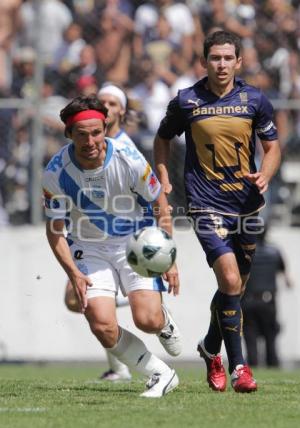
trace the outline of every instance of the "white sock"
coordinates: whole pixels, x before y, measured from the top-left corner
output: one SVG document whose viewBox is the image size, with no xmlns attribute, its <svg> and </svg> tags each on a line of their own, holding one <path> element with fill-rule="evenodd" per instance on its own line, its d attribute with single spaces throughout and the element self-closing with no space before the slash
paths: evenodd
<svg viewBox="0 0 300 428">
<path fill-rule="evenodd" d="M 127 366 L 116 358 L 110 351 L 106 349 L 107 358 L 109 366 L 109 368 L 115 372 L 116 373 L 126 372 L 128 373 L 129 371 Z"/>
<path fill-rule="evenodd" d="M 119 340 L 115 346 L 108 349 L 108 351 L 128 366 L 149 377 L 155 373 L 159 373 L 160 374 L 170 370 L 167 364 L 154 355 L 148 350 L 143 342 L 136 336 L 125 329 L 119 327 L 120 329 L 120 336 Z"/>
<path fill-rule="evenodd" d="M 168 326 L 169 322 L 168 312 L 167 311 L 163 304 L 161 306 L 165 321 L 164 326 L 160 332 L 159 331 L 158 335 Z"/>
<path fill-rule="evenodd" d="M 116 298 L 116 305 L 117 307 L 121 307 L 129 305 L 129 302 L 128 297 L 125 297 L 121 295 L 119 297 L 119 294 Z"/>
</svg>

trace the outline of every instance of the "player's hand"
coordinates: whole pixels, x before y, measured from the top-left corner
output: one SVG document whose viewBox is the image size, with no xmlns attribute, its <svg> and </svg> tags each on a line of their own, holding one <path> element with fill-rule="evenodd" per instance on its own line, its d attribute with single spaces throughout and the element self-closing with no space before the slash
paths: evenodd
<svg viewBox="0 0 300 428">
<path fill-rule="evenodd" d="M 180 283 L 179 282 L 179 277 L 177 268 L 176 264 L 172 264 L 174 265 L 169 269 L 169 271 L 163 274 L 163 279 L 169 283 L 168 292 L 168 293 L 172 293 L 172 291 L 174 296 L 175 296 L 179 294 Z"/>
<path fill-rule="evenodd" d="M 92 286 L 92 283 L 90 279 L 86 276 L 80 273 L 81 274 L 74 275 L 70 277 L 70 280 L 72 284 L 74 291 L 76 297 L 78 302 L 81 313 L 84 313 L 87 307 L 87 297 L 86 293 L 87 291 L 87 287 Z"/>
<path fill-rule="evenodd" d="M 252 184 L 256 185 L 258 189 L 260 194 L 263 194 L 268 188 L 268 182 L 266 178 L 262 172 L 258 172 L 251 174 L 249 173 L 245 175 L 245 178 L 249 180 Z"/>
<path fill-rule="evenodd" d="M 163 192 L 168 195 L 169 194 L 172 192 L 172 184 L 168 181 L 163 181 L 161 182 L 162 190 Z"/>
</svg>

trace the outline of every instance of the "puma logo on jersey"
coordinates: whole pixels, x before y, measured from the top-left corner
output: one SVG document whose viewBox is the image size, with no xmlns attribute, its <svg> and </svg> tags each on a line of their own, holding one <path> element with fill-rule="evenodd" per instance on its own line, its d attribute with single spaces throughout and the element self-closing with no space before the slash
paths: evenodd
<svg viewBox="0 0 300 428">
<path fill-rule="evenodd" d="M 195 100 L 189 99 L 186 101 L 191 104 L 193 104 L 198 107 L 199 105 L 200 99 Z"/>
</svg>

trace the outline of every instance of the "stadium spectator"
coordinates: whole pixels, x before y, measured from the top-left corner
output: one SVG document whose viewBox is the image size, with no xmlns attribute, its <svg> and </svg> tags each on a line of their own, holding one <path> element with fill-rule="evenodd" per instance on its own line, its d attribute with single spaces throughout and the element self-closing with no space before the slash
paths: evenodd
<svg viewBox="0 0 300 428">
<path fill-rule="evenodd" d="M 95 49 L 92 45 L 87 44 L 81 49 L 80 56 L 80 60 L 79 65 L 74 67 L 66 73 L 61 73 L 60 91 L 65 97 L 70 99 L 78 94 L 78 83 L 81 77 L 87 77 L 85 76 L 93 77 L 96 81 L 99 88 L 103 82 L 104 76 L 102 71 L 99 67 L 96 60 Z"/>
<path fill-rule="evenodd" d="M 64 73 L 68 72 L 72 68 L 79 65 L 80 59 L 80 53 L 82 49 L 87 43 L 82 39 L 82 29 L 80 25 L 74 22 L 72 22 L 69 26 L 64 33 L 62 42 L 54 53 L 53 68 Z"/>
<path fill-rule="evenodd" d="M 154 143 L 154 152 L 157 170 L 165 193 L 169 193 L 171 189 L 167 167 L 169 156 L 170 140 L 176 135 L 180 135 L 185 131 L 186 143 L 185 183 L 189 213 L 194 225 L 195 232 L 206 254 L 208 263 L 213 268 L 218 284 L 218 289 L 213 298 L 211 305 L 211 321 L 206 338 L 198 343 L 198 350 L 207 364 L 207 380 L 211 388 L 218 391 L 224 391 L 226 387 L 226 375 L 220 352 L 223 339 L 228 359 L 232 386 L 236 392 L 251 392 L 258 389 L 250 368 L 246 365 L 242 352 L 241 336 L 242 330 L 242 320 L 240 297 L 250 271 L 251 260 L 255 247 L 255 237 L 259 230 L 256 214 L 264 205 L 263 193 L 267 190 L 269 181 L 276 172 L 280 162 L 280 148 L 272 115 L 273 111 L 271 104 L 260 91 L 234 76 L 240 68 L 242 60 L 240 55 L 241 43 L 238 37 L 228 32 L 218 31 L 207 37 L 204 43 L 204 57 L 203 64 L 207 70 L 207 76 L 192 86 L 182 90 L 178 94 L 169 104 L 167 113 L 161 122 Z M 260 137 L 264 154 L 258 173 L 254 164 L 255 144 L 255 132 Z"/>
<path fill-rule="evenodd" d="M 241 301 L 241 304 L 243 313 L 244 335 L 247 351 L 247 360 L 250 365 L 256 366 L 262 363 L 259 359 L 259 351 L 258 344 L 260 337 L 263 341 L 265 358 L 265 362 L 268 367 L 278 367 L 280 363 L 276 346 L 276 338 L 280 330 L 280 326 L 277 319 L 277 307 L 276 298 L 278 275 L 281 274 L 287 287 L 291 288 L 291 282 L 286 271 L 286 267 L 283 256 L 280 251 L 276 246 L 270 244 L 266 241 L 267 227 L 266 225 L 264 232 L 258 235 L 257 248 L 253 260 L 249 279 L 246 286 L 245 293 Z"/>
<path fill-rule="evenodd" d="M 44 62 L 48 64 L 52 64 L 54 60 L 54 54 L 63 39 L 63 34 L 72 21 L 72 15 L 68 7 L 58 0 L 43 0 L 40 4 L 39 9 L 40 27 L 40 47 Z M 37 29 L 36 22 L 37 14 L 36 5 L 32 0 L 28 0 L 22 4 L 20 11 L 22 31 L 19 35 L 19 44 L 34 47 L 36 46 L 36 33 Z"/>
<path fill-rule="evenodd" d="M 104 75 L 104 80 L 113 81 L 120 85 L 126 85 L 129 79 L 129 72 L 131 56 L 131 41 L 130 37 L 133 24 L 129 17 L 125 15 L 115 7 L 107 6 L 102 12 L 99 22 L 100 35 L 95 43 L 96 59 Z"/>
<path fill-rule="evenodd" d="M 20 48 L 15 52 L 14 61 L 13 79 L 12 84 L 11 91 L 14 96 L 22 98 L 31 98 L 35 92 L 34 87 L 34 74 L 36 57 L 36 53 L 34 49 L 29 46 L 25 46 Z"/>
<path fill-rule="evenodd" d="M 158 0 L 154 2 L 146 2 L 138 7 L 135 14 L 135 35 L 133 44 L 135 57 L 140 58 L 144 53 L 143 46 L 155 38 L 155 27 L 159 19 L 160 14 L 163 14 L 167 20 L 171 28 L 170 40 L 177 45 L 181 44 L 183 56 L 189 61 L 192 57 L 193 53 L 193 39 L 195 31 L 194 20 L 189 8 L 185 4 L 175 2 L 172 0 Z"/>
<path fill-rule="evenodd" d="M 125 144 L 105 139 L 105 126 L 107 115 L 107 109 L 95 96 L 74 98 L 61 112 L 61 118 L 66 126 L 66 136 L 72 139 L 72 144 L 65 147 L 54 156 L 46 168 L 43 182 L 47 220 L 46 227 L 49 244 L 62 267 L 66 272 L 73 286 L 81 310 L 85 315 L 93 334 L 110 353 L 132 368 L 149 377 L 143 397 L 161 397 L 179 385 L 176 372 L 149 351 L 141 340 L 131 333 L 118 325 L 115 312 L 115 297 L 120 286 L 128 296 L 135 324 L 142 330 L 149 333 L 156 333 L 161 343 L 171 355 L 178 355 L 181 351 L 181 337 L 177 328 L 166 309 L 161 302 L 161 292 L 164 287 L 161 278 L 144 278 L 135 273 L 129 266 L 125 254 L 125 247 L 128 236 L 134 229 L 153 224 L 153 218 L 149 217 L 139 221 L 143 216 L 146 201 L 149 210 L 150 203 L 155 201 L 158 222 L 163 219 L 165 228 L 171 233 L 171 220 L 165 195 L 160 192 L 160 184 L 148 164 L 136 149 L 131 153 Z M 177 269 L 175 265 L 164 275 L 169 284 L 169 291 L 178 294 L 179 286 Z M 115 197 L 122 195 L 133 199 L 134 210 L 128 213 L 128 198 L 123 198 L 123 203 L 115 205 Z M 70 220 L 67 240 L 64 234 L 65 219 Z M 120 216 L 118 205 L 122 213 L 126 208 L 126 220 Z M 141 196 L 143 208 L 137 202 Z M 90 215 L 92 207 L 97 217 Z M 72 199 L 72 205 L 65 201 Z"/>
<path fill-rule="evenodd" d="M 0 7 L 0 90 L 9 91 L 11 86 L 12 80 L 12 59 L 13 51 L 14 39 L 18 32 L 20 28 L 20 24 L 19 13 L 21 4 L 21 0 L 8 0 L 4 2 L 1 2 Z"/>
<path fill-rule="evenodd" d="M 144 128 L 141 128 L 139 134 L 139 139 L 135 140 L 139 148 L 150 163 L 152 162 L 153 138 L 155 134 L 157 126 L 165 111 L 170 95 L 169 88 L 164 82 L 160 80 L 156 72 L 153 62 L 149 57 L 145 56 L 139 60 L 139 62 L 136 67 L 136 74 L 141 81 L 134 86 L 129 90 L 129 95 L 133 98 L 138 100 L 142 103 L 145 119 Z"/>
</svg>

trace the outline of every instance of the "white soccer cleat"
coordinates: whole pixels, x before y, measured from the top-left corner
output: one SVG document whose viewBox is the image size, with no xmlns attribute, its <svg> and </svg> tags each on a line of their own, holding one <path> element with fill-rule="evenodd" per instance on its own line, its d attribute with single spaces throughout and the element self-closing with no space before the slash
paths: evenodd
<svg viewBox="0 0 300 428">
<path fill-rule="evenodd" d="M 129 371 L 130 370 L 124 370 L 120 372 L 116 372 L 110 369 L 102 374 L 100 378 L 100 380 L 103 380 L 111 382 L 123 382 L 130 381 L 132 377 Z"/>
<path fill-rule="evenodd" d="M 178 386 L 179 382 L 178 376 L 176 375 L 175 370 L 171 369 L 165 373 L 159 374 L 153 374 L 149 379 L 146 384 L 146 390 L 139 396 L 150 398 L 158 398 L 164 396 Z"/>
<path fill-rule="evenodd" d="M 162 330 L 158 335 L 159 340 L 165 349 L 170 355 L 174 356 L 178 356 L 182 351 L 182 337 L 178 328 L 174 320 L 171 316 L 165 305 L 162 305 L 164 314 L 165 314 L 167 322 L 166 326 Z"/>
</svg>

